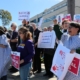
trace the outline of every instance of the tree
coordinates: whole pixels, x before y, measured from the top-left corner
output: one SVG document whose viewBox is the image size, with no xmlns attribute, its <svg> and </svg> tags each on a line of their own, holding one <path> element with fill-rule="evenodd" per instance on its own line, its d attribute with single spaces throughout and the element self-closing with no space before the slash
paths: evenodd
<svg viewBox="0 0 80 80">
<path fill-rule="evenodd" d="M 11 16 L 10 12 L 4 10 L 0 10 L 0 18 L 2 22 L 2 24 L 3 26 L 8 25 L 9 25 L 10 21 L 12 20 L 12 16 Z"/>
</svg>

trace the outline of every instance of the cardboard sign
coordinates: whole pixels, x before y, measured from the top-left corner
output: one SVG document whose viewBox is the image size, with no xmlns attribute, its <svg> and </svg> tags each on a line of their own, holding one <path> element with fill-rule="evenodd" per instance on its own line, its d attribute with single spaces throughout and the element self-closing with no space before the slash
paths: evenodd
<svg viewBox="0 0 80 80">
<path fill-rule="evenodd" d="M 18 52 L 11 52 L 12 65 L 14 67 L 19 70 L 20 64 L 20 53 Z"/>
<path fill-rule="evenodd" d="M 24 12 L 19 12 L 19 20 L 21 20 L 25 19 L 25 20 L 29 21 L 30 17 L 30 12 L 28 11 Z"/>
<path fill-rule="evenodd" d="M 48 32 L 41 32 L 39 36 L 38 43 L 38 48 L 54 48 L 55 44 L 56 38 L 55 32 L 53 31 L 49 32 L 51 31 L 46 31 Z"/>
<path fill-rule="evenodd" d="M 69 68 L 69 71 L 76 75 L 78 75 L 79 67 L 79 59 L 75 57 L 72 62 Z"/>
<path fill-rule="evenodd" d="M 76 14 L 75 16 L 74 14 L 74 21 L 76 22 L 80 22 L 80 14 Z"/>
<path fill-rule="evenodd" d="M 62 20 L 62 21 L 66 19 L 70 20 L 69 21 L 73 20 L 71 18 L 71 14 L 66 14 L 68 15 L 65 15 L 63 19 Z"/>
</svg>

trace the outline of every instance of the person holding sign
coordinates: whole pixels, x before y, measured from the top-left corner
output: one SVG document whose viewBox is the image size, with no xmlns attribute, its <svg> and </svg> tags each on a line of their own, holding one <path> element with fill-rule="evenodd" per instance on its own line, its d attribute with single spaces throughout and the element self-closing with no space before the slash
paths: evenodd
<svg viewBox="0 0 80 80">
<path fill-rule="evenodd" d="M 80 29 L 80 24 L 73 22 L 71 22 L 69 26 L 68 33 L 69 34 L 66 33 L 62 35 L 61 41 L 63 44 L 65 46 L 72 51 L 69 52 L 72 54 L 74 54 L 76 51 L 76 54 L 77 52 L 78 54 L 77 49 L 80 48 L 80 39 L 79 35 Z M 65 80 L 80 80 L 80 69 L 79 72 L 78 76 L 75 75 L 68 71 L 64 79 Z M 80 53 L 80 52 L 79 51 L 79 53 Z"/>
<path fill-rule="evenodd" d="M 26 27 L 21 27 L 23 28 L 20 28 L 18 32 L 19 32 L 19 35 L 22 41 L 22 43 L 18 46 L 18 50 L 16 51 L 20 52 L 20 74 L 21 80 L 28 80 L 29 73 L 31 68 L 32 60 L 33 57 L 35 52 L 34 47 L 33 40 L 32 39 L 32 35 Z"/>
<path fill-rule="evenodd" d="M 48 76 L 49 78 L 53 77 L 53 73 L 50 71 L 51 65 L 52 64 L 52 59 L 53 59 L 54 53 L 55 52 L 55 49 L 54 48 L 46 48 L 44 49 L 44 64 L 45 64 L 45 71 L 47 72 L 43 76 Z M 53 27 L 51 26 L 48 27 L 48 31 L 53 32 L 53 33 L 56 33 L 53 31 Z M 55 38 L 55 39 L 57 39 Z M 56 37 L 56 36 L 55 36 Z M 55 40 L 56 41 L 56 40 Z"/>
</svg>

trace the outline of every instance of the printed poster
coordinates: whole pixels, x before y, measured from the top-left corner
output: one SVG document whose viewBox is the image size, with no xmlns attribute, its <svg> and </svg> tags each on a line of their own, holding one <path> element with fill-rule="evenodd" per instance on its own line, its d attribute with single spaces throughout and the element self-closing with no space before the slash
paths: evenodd
<svg viewBox="0 0 80 80">
<path fill-rule="evenodd" d="M 19 70 L 20 64 L 20 53 L 18 52 L 11 52 L 12 65 L 14 67 Z"/>
</svg>

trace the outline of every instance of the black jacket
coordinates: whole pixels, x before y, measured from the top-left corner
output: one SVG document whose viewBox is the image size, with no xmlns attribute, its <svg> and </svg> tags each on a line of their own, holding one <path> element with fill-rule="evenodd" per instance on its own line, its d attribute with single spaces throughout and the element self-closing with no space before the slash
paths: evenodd
<svg viewBox="0 0 80 80">
<path fill-rule="evenodd" d="M 39 34 L 41 31 L 37 29 L 34 31 L 34 44 L 38 42 Z"/>
<path fill-rule="evenodd" d="M 33 27 L 30 25 L 26 25 L 28 26 L 23 26 L 26 27 L 28 29 L 30 29 L 28 30 L 32 33 L 32 37 L 34 33 Z"/>
</svg>

